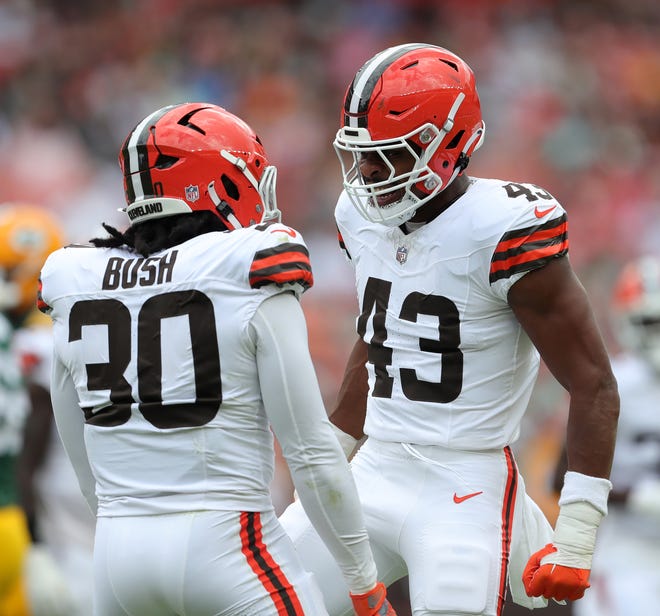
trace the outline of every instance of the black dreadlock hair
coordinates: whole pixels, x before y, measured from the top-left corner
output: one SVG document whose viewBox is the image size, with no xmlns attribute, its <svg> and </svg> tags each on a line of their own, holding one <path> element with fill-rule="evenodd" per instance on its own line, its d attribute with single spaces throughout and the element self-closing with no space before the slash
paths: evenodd
<svg viewBox="0 0 660 616">
<path fill-rule="evenodd" d="M 112 248 L 126 246 L 130 251 L 138 253 L 145 257 L 160 251 L 180 244 L 196 236 L 215 231 L 228 231 L 226 225 L 215 215 L 210 211 L 200 211 L 193 214 L 184 213 L 143 222 L 129 227 L 123 232 L 105 223 L 101 223 L 110 236 L 103 238 L 94 238 L 89 241 L 96 247 L 108 247 Z"/>
</svg>

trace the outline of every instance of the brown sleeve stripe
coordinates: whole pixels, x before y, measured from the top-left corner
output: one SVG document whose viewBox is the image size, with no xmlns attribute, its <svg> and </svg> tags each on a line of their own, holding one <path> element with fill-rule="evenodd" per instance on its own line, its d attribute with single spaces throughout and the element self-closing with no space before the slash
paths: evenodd
<svg viewBox="0 0 660 616">
<path fill-rule="evenodd" d="M 538 225 L 505 233 L 498 244 L 491 261 L 490 274 L 489 279 L 491 283 L 503 278 L 508 278 L 514 274 L 539 268 L 545 265 L 550 259 L 565 255 L 568 251 L 567 223 L 565 214 L 560 217 L 552 220 L 542 225 Z"/>
<path fill-rule="evenodd" d="M 345 253 L 349 259 L 352 259 L 351 255 L 347 249 L 342 236 L 341 232 L 337 227 L 337 236 L 339 245 L 341 250 L 345 252 Z"/>
<path fill-rule="evenodd" d="M 43 300 L 42 295 L 42 283 L 40 279 L 38 282 L 38 288 L 36 304 L 38 309 L 45 314 L 50 314 L 52 308 Z"/>
<path fill-rule="evenodd" d="M 539 242 L 554 238 L 561 234 L 566 234 L 567 227 L 566 216 L 562 215 L 560 218 L 554 219 L 543 225 L 539 225 L 506 233 L 500 240 L 494 254 L 493 260 L 500 258 L 508 251 L 518 248 L 529 241 Z"/>
<path fill-rule="evenodd" d="M 249 272 L 249 280 L 251 288 L 258 288 L 268 284 L 300 283 L 306 290 L 314 284 L 308 250 L 302 245 L 290 243 L 284 243 L 277 246 L 259 251 L 255 255 Z"/>
</svg>

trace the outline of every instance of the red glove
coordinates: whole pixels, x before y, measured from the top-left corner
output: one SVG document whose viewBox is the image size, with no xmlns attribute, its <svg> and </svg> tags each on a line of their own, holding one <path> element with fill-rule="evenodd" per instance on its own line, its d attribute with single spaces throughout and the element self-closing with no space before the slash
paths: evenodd
<svg viewBox="0 0 660 616">
<path fill-rule="evenodd" d="M 372 590 L 364 594 L 356 595 L 350 594 L 356 616 L 397 616 L 395 611 L 391 605 L 387 600 L 386 595 L 386 589 L 383 583 L 378 582 Z"/>
<path fill-rule="evenodd" d="M 523 572 L 523 581 L 526 592 L 530 596 L 542 596 L 548 599 L 553 599 L 560 601 L 567 599 L 572 601 L 582 598 L 586 589 L 590 587 L 589 580 L 590 570 L 570 567 L 552 563 L 542 564 L 542 560 L 545 556 L 557 552 L 557 548 L 550 542 L 542 549 L 531 556 Z"/>
</svg>

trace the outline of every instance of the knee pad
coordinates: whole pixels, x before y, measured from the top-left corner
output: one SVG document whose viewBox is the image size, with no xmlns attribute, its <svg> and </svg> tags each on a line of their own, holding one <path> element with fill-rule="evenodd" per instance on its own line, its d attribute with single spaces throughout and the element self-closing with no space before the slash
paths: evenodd
<svg viewBox="0 0 660 616">
<path fill-rule="evenodd" d="M 428 610 L 440 613 L 483 614 L 486 608 L 491 587 L 491 555 L 487 549 L 475 544 L 443 542 L 439 550 L 428 561 L 430 565 L 424 573 L 425 580 L 424 587 L 425 605 Z"/>
</svg>

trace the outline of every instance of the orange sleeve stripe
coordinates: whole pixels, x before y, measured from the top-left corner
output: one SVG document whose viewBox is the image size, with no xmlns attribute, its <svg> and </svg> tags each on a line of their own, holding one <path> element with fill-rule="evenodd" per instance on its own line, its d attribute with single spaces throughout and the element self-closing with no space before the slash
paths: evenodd
<svg viewBox="0 0 660 616">
<path fill-rule="evenodd" d="M 256 274 L 250 276 L 250 283 L 251 287 L 256 288 L 269 284 L 273 284 L 299 283 L 306 289 L 310 288 L 313 284 L 313 273 L 298 269 L 286 272 L 270 273 L 260 276 Z"/>
<path fill-rule="evenodd" d="M 310 264 L 309 259 L 309 253 L 305 246 L 288 242 L 285 242 L 276 246 L 260 250 L 255 253 L 251 267 L 251 271 L 255 270 L 261 267 L 267 267 L 288 261 L 299 261 L 308 265 Z"/>
<path fill-rule="evenodd" d="M 250 270 L 251 273 L 263 269 L 294 263 L 303 264 L 311 266 L 310 262 L 308 257 L 299 252 L 290 251 L 290 252 L 275 254 L 254 259 L 251 265 Z"/>
<path fill-rule="evenodd" d="M 274 247 L 262 250 L 256 253 L 250 268 L 249 277 L 250 287 L 257 288 L 271 283 L 280 284 L 298 282 L 306 289 L 313 285 L 313 277 L 308 250 L 301 244 L 285 243 Z"/>
<path fill-rule="evenodd" d="M 567 232 L 567 223 L 565 220 L 560 226 L 544 229 L 540 229 L 531 233 L 530 235 L 500 241 L 497 246 L 496 250 L 496 254 L 502 252 L 515 248 L 517 248 L 529 242 L 536 242 L 562 235 Z"/>
<path fill-rule="evenodd" d="M 543 224 L 537 224 L 524 228 L 506 232 L 500 239 L 491 259 L 489 278 L 491 284 L 501 279 L 542 267 L 551 259 L 565 255 L 568 251 L 568 238 L 566 213 Z"/>
<path fill-rule="evenodd" d="M 526 251 L 501 261 L 491 262 L 490 273 L 498 272 L 504 270 L 545 257 L 554 256 L 560 254 L 568 249 L 568 240 L 566 238 L 560 243 L 545 246 L 541 248 Z"/>
</svg>

